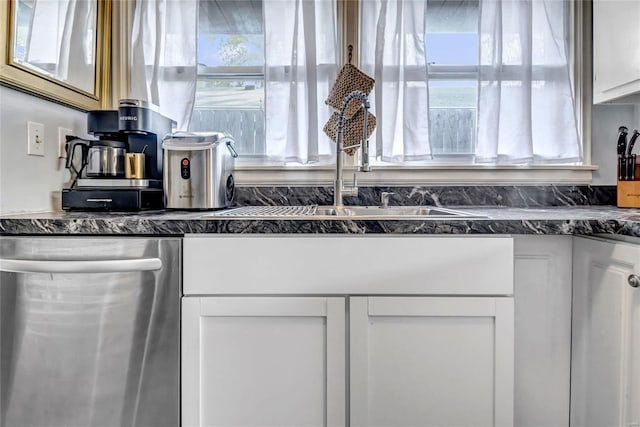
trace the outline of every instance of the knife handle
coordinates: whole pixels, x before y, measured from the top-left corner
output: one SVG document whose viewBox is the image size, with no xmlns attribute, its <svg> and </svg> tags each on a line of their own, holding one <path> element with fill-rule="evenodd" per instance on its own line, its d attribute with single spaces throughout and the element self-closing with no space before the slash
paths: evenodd
<svg viewBox="0 0 640 427">
<path fill-rule="evenodd" d="M 626 172 L 626 165 L 625 156 L 621 154 L 618 154 L 618 163 L 617 167 L 618 171 L 618 181 L 621 181 L 626 180 L 625 174 Z"/>
<path fill-rule="evenodd" d="M 627 142 L 628 129 L 624 126 L 620 126 L 618 130 L 617 147 L 617 154 L 622 155 L 626 154 Z"/>
<path fill-rule="evenodd" d="M 629 142 L 627 146 L 627 150 L 626 154 L 631 156 L 636 141 L 640 135 L 639 131 L 634 129 L 633 133 Z"/>
</svg>

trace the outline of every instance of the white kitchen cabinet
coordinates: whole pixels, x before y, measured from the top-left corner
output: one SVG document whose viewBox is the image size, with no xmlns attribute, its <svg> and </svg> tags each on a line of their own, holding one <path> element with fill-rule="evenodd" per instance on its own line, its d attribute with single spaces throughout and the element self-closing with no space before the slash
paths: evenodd
<svg viewBox="0 0 640 427">
<path fill-rule="evenodd" d="M 567 427 L 569 423 L 571 345 L 572 245 L 572 236 L 534 236 L 515 236 L 515 278 L 514 282 L 515 318 L 515 425 L 521 427 Z"/>
<path fill-rule="evenodd" d="M 454 295 L 504 295 L 513 293 L 513 238 L 506 236 L 340 235 L 223 235 L 212 237 L 208 235 L 191 235 L 184 238 L 184 295 L 218 294 L 237 295 L 325 294 L 360 295 L 382 294 L 397 295 L 405 294 Z"/>
<path fill-rule="evenodd" d="M 182 301 L 182 426 L 345 426 L 345 298 L 301 297 L 297 298 L 275 297 L 185 297 Z"/>
<path fill-rule="evenodd" d="M 640 425 L 640 288 L 631 286 L 629 277 L 640 276 L 640 245 L 623 242 L 615 242 L 591 238 L 574 238 L 572 378 L 571 425 L 576 427 L 591 426 L 595 427 L 610 426 L 636 427 Z"/>
<path fill-rule="evenodd" d="M 513 425 L 513 297 L 446 298 L 412 297 L 351 297 L 350 302 L 350 412 L 351 426 L 504 426 Z"/>
<path fill-rule="evenodd" d="M 640 2 L 633 0 L 593 0 L 593 102 L 597 104 L 612 101 L 640 103 L 640 27 L 637 22 L 640 15 Z"/>
<path fill-rule="evenodd" d="M 253 426 L 434 425 L 513 426 L 514 333 L 513 294 L 513 238 L 506 236 L 251 236 L 189 236 L 184 239 L 183 358 L 182 410 L 184 426 L 249 425 Z"/>
</svg>

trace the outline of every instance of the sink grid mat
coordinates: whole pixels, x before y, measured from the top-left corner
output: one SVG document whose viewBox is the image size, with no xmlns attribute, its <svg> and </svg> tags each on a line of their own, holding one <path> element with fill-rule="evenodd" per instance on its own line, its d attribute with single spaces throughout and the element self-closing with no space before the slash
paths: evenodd
<svg viewBox="0 0 640 427">
<path fill-rule="evenodd" d="M 259 217 L 269 216 L 284 217 L 301 216 L 314 215 L 318 205 L 310 205 L 308 206 L 248 206 L 230 209 L 212 214 L 212 216 L 228 216 Z"/>
</svg>

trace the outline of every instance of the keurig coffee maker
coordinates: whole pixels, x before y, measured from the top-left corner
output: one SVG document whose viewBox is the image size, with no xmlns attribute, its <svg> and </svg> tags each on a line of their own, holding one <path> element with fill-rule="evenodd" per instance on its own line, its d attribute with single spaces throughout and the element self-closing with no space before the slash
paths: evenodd
<svg viewBox="0 0 640 427">
<path fill-rule="evenodd" d="M 71 171 L 72 179 L 71 186 L 62 190 L 62 207 L 66 210 L 101 210 L 134 211 L 145 209 L 163 209 L 162 160 L 162 138 L 173 132 L 176 122 L 160 114 L 141 100 L 121 100 L 118 110 L 101 110 L 87 112 L 87 132 L 98 139 L 86 140 L 72 137 L 67 144 L 67 168 Z"/>
</svg>

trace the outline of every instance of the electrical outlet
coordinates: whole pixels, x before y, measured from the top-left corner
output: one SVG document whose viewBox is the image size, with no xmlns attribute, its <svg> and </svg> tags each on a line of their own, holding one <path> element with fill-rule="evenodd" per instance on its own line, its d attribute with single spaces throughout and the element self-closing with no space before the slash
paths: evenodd
<svg viewBox="0 0 640 427">
<path fill-rule="evenodd" d="M 58 158 L 67 158 L 66 145 L 66 135 L 73 135 L 73 131 L 71 129 L 60 127 L 58 127 Z"/>
<path fill-rule="evenodd" d="M 27 155 L 41 156 L 45 156 L 44 137 L 44 124 L 28 121 L 27 138 Z"/>
</svg>

